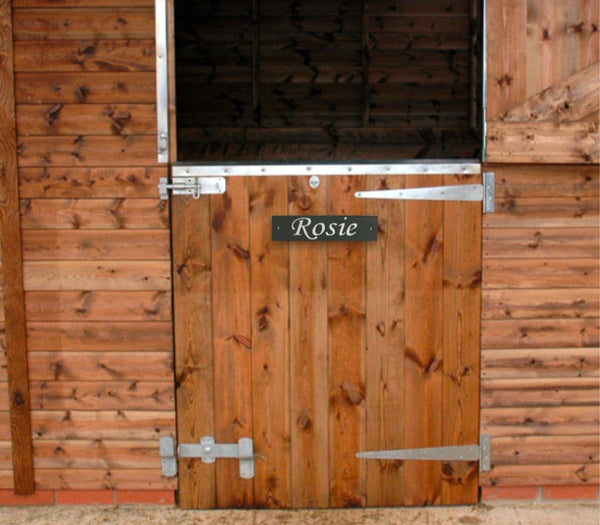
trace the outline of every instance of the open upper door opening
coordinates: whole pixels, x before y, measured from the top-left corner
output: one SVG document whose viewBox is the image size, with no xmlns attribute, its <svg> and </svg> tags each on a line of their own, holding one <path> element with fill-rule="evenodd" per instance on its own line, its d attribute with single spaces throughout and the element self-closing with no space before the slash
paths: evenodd
<svg viewBox="0 0 600 525">
<path fill-rule="evenodd" d="M 204 0 L 175 0 L 175 58 L 177 162 L 216 162 L 393 161 L 413 159 L 476 159 L 481 157 L 481 43 L 482 10 L 479 0 L 414 1 L 398 0 Z"/>
</svg>

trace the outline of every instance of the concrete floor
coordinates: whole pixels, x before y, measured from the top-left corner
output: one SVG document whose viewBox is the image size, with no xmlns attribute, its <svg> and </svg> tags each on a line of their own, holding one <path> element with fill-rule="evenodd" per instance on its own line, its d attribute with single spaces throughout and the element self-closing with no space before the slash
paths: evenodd
<svg viewBox="0 0 600 525">
<path fill-rule="evenodd" d="M 118 507 L 102 506 L 6 507 L 0 509 L 0 525 L 15 525 L 19 524 L 38 525 L 89 525 L 93 524 L 130 525 L 150 524 L 155 525 L 186 525 L 190 524 L 215 525 L 237 525 L 246 523 L 254 525 L 378 525 L 388 524 L 413 525 L 594 525 L 600 525 L 600 509 L 597 503 L 580 503 L 570 502 L 564 504 L 556 503 L 500 504 L 465 507 L 411 508 L 321 511 L 185 511 L 163 506 L 122 506 Z"/>
</svg>

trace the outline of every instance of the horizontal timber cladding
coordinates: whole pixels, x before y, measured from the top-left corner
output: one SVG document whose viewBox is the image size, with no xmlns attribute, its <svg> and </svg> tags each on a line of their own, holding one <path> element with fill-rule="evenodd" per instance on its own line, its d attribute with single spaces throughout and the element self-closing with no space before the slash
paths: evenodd
<svg viewBox="0 0 600 525">
<path fill-rule="evenodd" d="M 159 437 L 175 433 L 171 296 L 169 206 L 158 198 L 158 178 L 167 176 L 167 169 L 156 164 L 156 137 L 154 29 L 154 1 L 146 0 L 13 0 L 16 116 L 21 219 L 30 388 L 33 392 L 32 419 L 35 479 L 37 489 L 175 489 L 176 481 L 162 476 L 158 446 Z M 9 427 L 6 413 L 5 356 L 0 361 L 0 488 L 12 488 Z"/>
<path fill-rule="evenodd" d="M 481 483 L 487 485 L 598 484 L 600 356 L 598 350 L 600 343 L 599 271 L 598 166 L 548 165 L 490 166 L 496 175 L 496 213 L 484 215 L 483 244 L 481 430 L 492 435 L 492 471 L 481 476 Z"/>
<path fill-rule="evenodd" d="M 333 160 L 391 158 L 473 158 L 479 155 L 477 75 L 478 59 L 477 28 L 481 20 L 477 1 L 465 0 L 413 2 L 315 1 L 237 1 L 196 2 L 179 0 L 175 1 L 175 24 L 178 157 L 180 161 L 216 160 Z"/>
</svg>

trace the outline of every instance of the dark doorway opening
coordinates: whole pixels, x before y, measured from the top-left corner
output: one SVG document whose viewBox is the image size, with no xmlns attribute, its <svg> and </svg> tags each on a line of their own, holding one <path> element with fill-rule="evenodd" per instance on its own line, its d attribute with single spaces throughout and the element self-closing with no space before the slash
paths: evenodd
<svg viewBox="0 0 600 525">
<path fill-rule="evenodd" d="M 202 0 L 175 0 L 177 142 L 179 162 L 338 161 L 479 158 L 481 153 L 482 8 L 479 0 Z"/>
</svg>

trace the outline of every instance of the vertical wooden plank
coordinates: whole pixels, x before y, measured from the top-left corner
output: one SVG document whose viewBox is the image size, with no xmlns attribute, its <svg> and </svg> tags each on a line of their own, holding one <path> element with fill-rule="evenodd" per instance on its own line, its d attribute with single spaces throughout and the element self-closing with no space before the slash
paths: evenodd
<svg viewBox="0 0 600 525">
<path fill-rule="evenodd" d="M 19 193 L 17 171 L 12 33 L 12 21 L 11 2 L 7 0 L 0 0 L 0 94 L 0 158 L 2 163 L 0 178 L 0 232 L 4 293 L 7 369 L 9 385 L 9 399 L 14 489 L 16 494 L 32 494 L 35 490 L 32 445 L 25 317 L 19 205 Z"/>
<path fill-rule="evenodd" d="M 556 18 L 555 2 L 551 0 L 527 0 L 527 68 L 524 72 L 526 73 L 527 83 L 525 98 L 528 98 L 548 87 L 553 83 L 557 58 L 556 53 L 559 46 L 558 22 Z"/>
<path fill-rule="evenodd" d="M 168 70 L 168 87 L 169 109 L 169 157 L 172 163 L 177 161 L 178 148 L 177 133 L 176 94 L 175 52 L 175 4 L 174 0 L 167 0 L 167 50 L 168 58 L 167 62 Z"/>
<path fill-rule="evenodd" d="M 290 283 L 290 381 L 291 421 L 291 505 L 295 508 L 325 508 L 329 506 L 329 412 L 327 310 L 328 275 L 327 248 L 322 244 L 296 242 L 289 245 Z M 327 178 L 322 176 L 319 188 L 313 189 L 308 186 L 308 177 L 291 177 L 289 183 L 290 215 L 316 215 L 326 214 Z"/>
<path fill-rule="evenodd" d="M 583 30 L 579 37 L 580 43 L 580 53 L 579 62 L 583 68 L 599 61 L 600 47 L 600 30 L 598 32 L 600 12 L 600 4 L 599 0 L 580 0 L 582 17 L 579 23 L 583 22 Z"/>
<path fill-rule="evenodd" d="M 261 126 L 261 110 L 260 101 L 261 97 L 260 86 L 260 0 L 252 0 L 252 86 L 252 106 L 254 117 L 255 126 Z"/>
<path fill-rule="evenodd" d="M 405 444 L 407 448 L 434 447 L 441 445 L 442 320 L 443 234 L 443 204 L 433 201 L 406 201 L 406 305 L 405 390 Z M 441 500 L 441 480 L 439 463 L 420 461 L 405 462 L 406 505 L 426 505 L 439 504 Z M 443 181 L 441 176 L 407 177 L 406 187 L 439 186 Z"/>
<path fill-rule="evenodd" d="M 471 129 L 479 131 L 481 126 L 480 117 L 480 95 L 482 86 L 481 81 L 482 72 L 481 61 L 481 40 L 484 36 L 481 28 L 482 22 L 481 4 L 479 0 L 470 0 L 470 27 L 469 42 L 470 64 L 470 87 L 469 120 Z"/>
<path fill-rule="evenodd" d="M 194 200 L 190 197 L 177 196 L 171 199 L 172 213 L 173 283 L 177 420 L 178 443 L 198 443 L 203 435 L 214 435 L 213 362 L 212 323 L 210 229 L 210 198 Z M 179 504 L 181 508 L 214 508 L 216 504 L 214 465 L 206 464 L 197 459 L 179 459 Z"/>
<path fill-rule="evenodd" d="M 578 24 L 583 22 L 581 7 L 580 2 L 573 2 L 573 4 L 562 2 L 555 2 L 555 21 L 559 36 L 558 44 L 555 55 L 556 55 L 554 76 L 552 85 L 561 81 L 580 70 L 587 65 L 580 63 L 580 47 L 582 43 L 578 36 Z"/>
<path fill-rule="evenodd" d="M 443 446 L 475 444 L 479 442 L 479 390 L 481 279 L 481 203 L 465 202 L 447 202 L 444 206 L 444 255 L 443 322 L 442 437 Z M 444 462 L 442 466 L 442 504 L 472 504 L 478 501 L 478 462 Z M 446 185 L 476 183 L 472 176 L 466 177 L 447 175 L 445 179 Z"/>
<path fill-rule="evenodd" d="M 369 80 L 370 58 L 370 46 L 369 41 L 370 37 L 369 28 L 369 4 L 368 0 L 363 3 L 362 11 L 361 32 L 361 46 L 362 79 L 362 90 L 361 94 L 362 102 L 361 106 L 362 127 L 369 127 L 370 117 L 370 84 Z"/>
<path fill-rule="evenodd" d="M 250 266 L 248 200 L 247 178 L 236 177 L 227 179 L 227 190 L 225 194 L 211 197 L 211 218 L 213 258 L 212 262 L 213 326 L 214 342 L 215 440 L 220 443 L 236 443 L 241 437 L 252 437 L 252 372 L 250 302 Z M 239 475 L 239 461 L 232 459 L 221 459 L 216 462 L 217 506 L 223 508 L 248 507 L 253 505 L 253 481 L 241 479 Z"/>
<path fill-rule="evenodd" d="M 365 483 L 361 470 L 366 469 L 364 463 L 355 458 L 356 452 L 364 449 L 365 437 L 364 413 L 365 409 L 365 389 L 363 363 L 363 354 L 365 350 L 365 267 L 366 251 L 364 243 L 336 242 L 328 245 L 329 271 L 328 312 L 329 328 L 330 439 L 329 443 L 330 463 L 330 507 L 357 507 L 365 504 Z M 330 178 L 328 191 L 329 197 L 328 213 L 334 215 L 364 214 L 364 202 L 354 197 L 354 192 L 364 187 L 365 176 L 335 176 Z"/>
<path fill-rule="evenodd" d="M 253 393 L 253 425 L 255 452 L 257 456 L 255 468 L 254 501 L 256 506 L 266 508 L 290 507 L 290 490 L 289 445 L 290 437 L 289 420 L 288 288 L 289 284 L 288 263 L 288 243 L 271 241 L 271 215 L 287 215 L 287 181 L 285 177 L 253 177 L 250 181 L 251 292 Z"/>
<path fill-rule="evenodd" d="M 526 99 L 526 67 L 532 67 L 526 61 L 527 41 L 527 2 L 520 0 L 494 0 L 487 3 L 487 26 L 488 30 L 487 39 L 488 46 L 487 61 L 487 118 L 489 120 Z"/>
<path fill-rule="evenodd" d="M 367 274 L 367 315 L 366 319 L 367 335 L 366 370 L 366 450 L 387 450 L 404 448 L 404 294 L 404 237 L 405 229 L 403 201 L 369 200 L 367 204 L 367 214 L 378 216 L 378 240 L 367 244 L 366 270 Z M 404 504 L 404 472 L 403 463 L 399 461 L 366 461 L 367 491 L 367 506 L 395 506 Z M 403 188 L 404 177 L 379 178 L 373 176 L 367 178 L 367 189 Z"/>
</svg>

